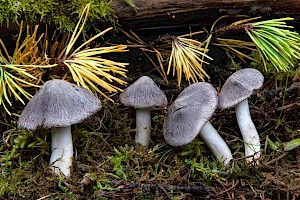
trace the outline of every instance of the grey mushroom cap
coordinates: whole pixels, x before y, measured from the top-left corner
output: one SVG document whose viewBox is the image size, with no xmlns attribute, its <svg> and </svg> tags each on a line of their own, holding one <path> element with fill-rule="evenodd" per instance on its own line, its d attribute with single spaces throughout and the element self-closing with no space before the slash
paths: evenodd
<svg viewBox="0 0 300 200">
<path fill-rule="evenodd" d="M 218 100 L 216 91 L 214 87 L 209 83 L 205 83 L 199 82 L 200 83 L 195 83 L 189 86 L 182 91 L 177 98 L 169 108 L 165 119 L 163 127 L 164 131 L 164 137 L 167 143 L 173 146 L 181 146 L 190 143 L 199 133 L 201 129 L 205 124 L 211 117 L 217 107 Z"/>
<path fill-rule="evenodd" d="M 131 106 L 135 108 L 158 108 L 167 106 L 167 98 L 166 96 L 149 76 L 142 76 L 132 84 L 128 87 L 125 90 L 120 96 L 120 99 L 123 105 L 127 106 Z"/>
<path fill-rule="evenodd" d="M 248 97 L 252 95 L 253 91 L 253 90 L 261 88 L 263 84 L 264 80 L 262 73 L 255 69 L 251 68 L 246 68 L 238 71 L 232 74 L 225 82 L 223 86 L 219 95 L 219 100 L 218 107 L 221 109 L 225 109 L 233 107 L 237 104 L 248 98 Z"/>
<path fill-rule="evenodd" d="M 66 127 L 81 122 L 101 109 L 101 103 L 99 99 L 94 96 L 91 92 L 86 89 L 79 87 L 76 85 L 63 80 L 55 79 L 46 82 L 40 89 L 32 98 L 28 103 L 21 114 L 17 124 L 20 129 L 35 130 L 40 127 L 42 128 L 61 127 Z"/>
</svg>

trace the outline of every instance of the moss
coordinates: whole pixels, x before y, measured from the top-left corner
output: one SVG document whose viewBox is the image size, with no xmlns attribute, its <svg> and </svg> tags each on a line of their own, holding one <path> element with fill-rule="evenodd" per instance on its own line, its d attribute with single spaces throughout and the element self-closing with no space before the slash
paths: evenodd
<svg viewBox="0 0 300 200">
<path fill-rule="evenodd" d="M 86 4 L 89 3 L 91 4 L 91 8 L 86 28 L 94 27 L 97 30 L 98 23 L 108 22 L 114 25 L 116 21 L 115 15 L 113 10 L 111 6 L 112 1 L 108 0 L 69 0 L 63 1 L 55 0 L 51 1 L 45 0 L 22 0 L 18 1 L 10 0 L 3 0 L 0 6 L 0 23 L 8 26 L 12 23 L 18 23 L 22 20 L 24 20 L 28 23 L 46 23 L 50 25 L 54 26 L 58 29 L 66 30 L 70 31 L 73 30 L 79 18 L 80 14 L 83 10 Z"/>
<path fill-rule="evenodd" d="M 124 113 L 124 107 L 103 103 L 105 108 L 84 123 L 72 126 L 74 147 L 76 151 L 72 179 L 54 177 L 49 170 L 50 130 L 43 129 L 36 133 L 12 129 L 3 133 L 3 139 L 0 145 L 0 196 L 4 199 L 37 199 L 45 197 L 52 199 L 119 199 L 123 196 L 123 199 L 200 199 L 205 195 L 212 199 L 220 198 L 227 191 L 233 194 L 238 198 L 243 195 L 246 199 L 253 199 L 255 195 L 265 194 L 269 198 L 276 199 L 275 193 L 282 193 L 289 192 L 294 195 L 298 194 L 299 188 L 289 180 L 295 179 L 300 180 L 297 171 L 299 165 L 300 157 L 296 151 L 288 157 L 280 161 L 274 166 L 259 168 L 255 166 L 248 166 L 241 160 L 235 160 L 229 167 L 225 168 L 213 158 L 209 150 L 199 137 L 189 144 L 181 147 L 171 147 L 163 141 L 162 130 L 163 117 L 161 113 L 157 111 L 153 112 L 154 125 L 152 138 L 152 142 L 147 150 L 134 144 L 134 130 L 129 126 L 133 126 L 134 109 L 128 109 Z M 201 186 L 216 190 L 217 193 L 201 193 L 183 188 L 196 188 Z M 273 150 L 268 142 L 267 152 L 270 159 L 276 159 L 281 153 L 280 149 Z M 223 125 L 220 131 L 226 132 L 224 127 L 232 127 L 233 122 L 230 120 L 235 120 L 233 113 L 230 118 Z M 292 137 L 299 137 L 298 131 L 293 128 L 287 131 L 296 134 Z M 283 183 L 288 187 L 279 187 L 273 183 Z M 234 147 L 230 139 L 233 152 L 240 147 Z M 181 190 L 172 188 L 172 186 L 178 186 Z M 235 141 L 240 146 L 244 146 L 241 142 Z M 234 153 L 235 157 L 241 157 Z M 287 165 L 284 169 L 281 165 Z"/>
</svg>

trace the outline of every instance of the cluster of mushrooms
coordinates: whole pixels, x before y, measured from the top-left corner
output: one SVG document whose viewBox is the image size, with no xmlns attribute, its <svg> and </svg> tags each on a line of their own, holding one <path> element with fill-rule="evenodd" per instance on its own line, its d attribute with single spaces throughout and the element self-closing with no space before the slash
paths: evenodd
<svg viewBox="0 0 300 200">
<path fill-rule="evenodd" d="M 237 120 L 245 145 L 245 156 L 248 162 L 252 162 L 258 159 L 260 155 L 260 142 L 258 133 L 251 119 L 247 98 L 251 95 L 254 89 L 258 89 L 263 85 L 264 77 L 259 71 L 251 68 L 245 68 L 234 73 L 227 79 L 218 95 L 213 86 L 209 83 L 200 82 L 192 84 L 183 90 L 169 108 L 166 116 L 164 120 L 163 131 L 164 137 L 167 143 L 173 146 L 181 146 L 189 143 L 199 134 L 209 148 L 217 159 L 226 165 L 233 159 L 232 154 L 228 146 L 209 121 L 217 107 L 221 109 L 225 109 L 235 107 Z M 51 128 L 51 148 L 50 167 L 54 173 L 61 175 L 70 176 L 73 163 L 73 147 L 71 129 L 71 125 L 81 122 L 101 109 L 101 102 L 89 91 L 74 84 L 62 80 L 54 79 L 46 82 L 25 107 L 18 121 L 18 125 L 19 129 L 36 130 L 39 128 Z M 151 132 L 151 110 L 166 107 L 168 103 L 165 95 L 149 76 L 142 76 L 125 90 L 120 96 L 121 102 L 126 106 L 133 106 L 136 110 L 136 132 L 135 141 L 143 146 L 147 147 L 149 143 Z"/>
</svg>

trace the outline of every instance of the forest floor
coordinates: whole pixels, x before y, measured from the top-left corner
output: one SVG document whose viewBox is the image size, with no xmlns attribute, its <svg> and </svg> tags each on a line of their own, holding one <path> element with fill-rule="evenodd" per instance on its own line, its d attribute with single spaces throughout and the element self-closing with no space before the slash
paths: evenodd
<svg viewBox="0 0 300 200">
<path fill-rule="evenodd" d="M 284 151 L 285 144 L 293 139 L 300 138 L 300 76 L 298 67 L 287 73 L 280 73 L 264 72 L 265 80 L 263 87 L 252 95 L 249 100 L 251 116 L 259 133 L 262 149 L 259 165 L 251 165 L 246 163 L 244 159 L 244 144 L 236 120 L 234 109 L 222 110 L 216 110 L 210 121 L 229 145 L 234 158 L 230 165 L 225 167 L 215 159 L 203 141 L 198 137 L 190 144 L 180 147 L 172 147 L 165 142 L 163 135 L 163 122 L 168 108 L 152 111 L 152 133 L 149 148 L 145 149 L 134 142 L 135 128 L 135 108 L 125 107 L 120 103 L 119 94 L 110 96 L 114 103 L 101 97 L 102 109 L 96 114 L 85 121 L 72 127 L 75 152 L 72 176 L 68 178 L 54 176 L 49 169 L 50 130 L 40 130 L 36 132 L 30 132 L 16 129 L 17 116 L 8 117 L 2 113 L 1 127 L 2 137 L 0 148 L 0 199 L 115 199 L 250 199 L 300 199 L 300 154 L 299 147 L 289 151 Z M 159 76 L 143 54 L 137 50 L 133 50 L 120 59 L 130 63 L 128 76 L 125 80 L 130 84 L 143 75 L 149 75 L 167 96 L 169 106 L 173 102 L 181 91 L 177 86 L 177 81 L 170 75 L 168 84 Z M 223 57 L 215 60 L 222 60 L 204 67 L 210 78 L 209 82 L 219 91 L 227 78 L 238 68 L 243 68 L 247 66 Z M 182 88 L 186 87 L 188 83 L 183 81 Z"/>
</svg>

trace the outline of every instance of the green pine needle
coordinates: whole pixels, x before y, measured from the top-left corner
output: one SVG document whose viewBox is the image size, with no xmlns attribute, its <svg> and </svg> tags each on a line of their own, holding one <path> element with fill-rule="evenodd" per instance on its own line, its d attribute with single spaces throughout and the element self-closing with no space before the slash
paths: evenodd
<svg viewBox="0 0 300 200">
<path fill-rule="evenodd" d="M 271 63 L 277 71 L 289 71 L 290 67 L 294 65 L 293 61 L 300 58 L 300 36 L 297 32 L 288 30 L 294 27 L 286 25 L 286 21 L 293 20 L 293 18 L 284 18 L 268 20 L 259 22 L 252 23 L 252 29 L 246 29 L 247 33 L 251 39 L 255 44 L 262 59 L 266 71 L 267 69 L 267 62 Z"/>
</svg>

